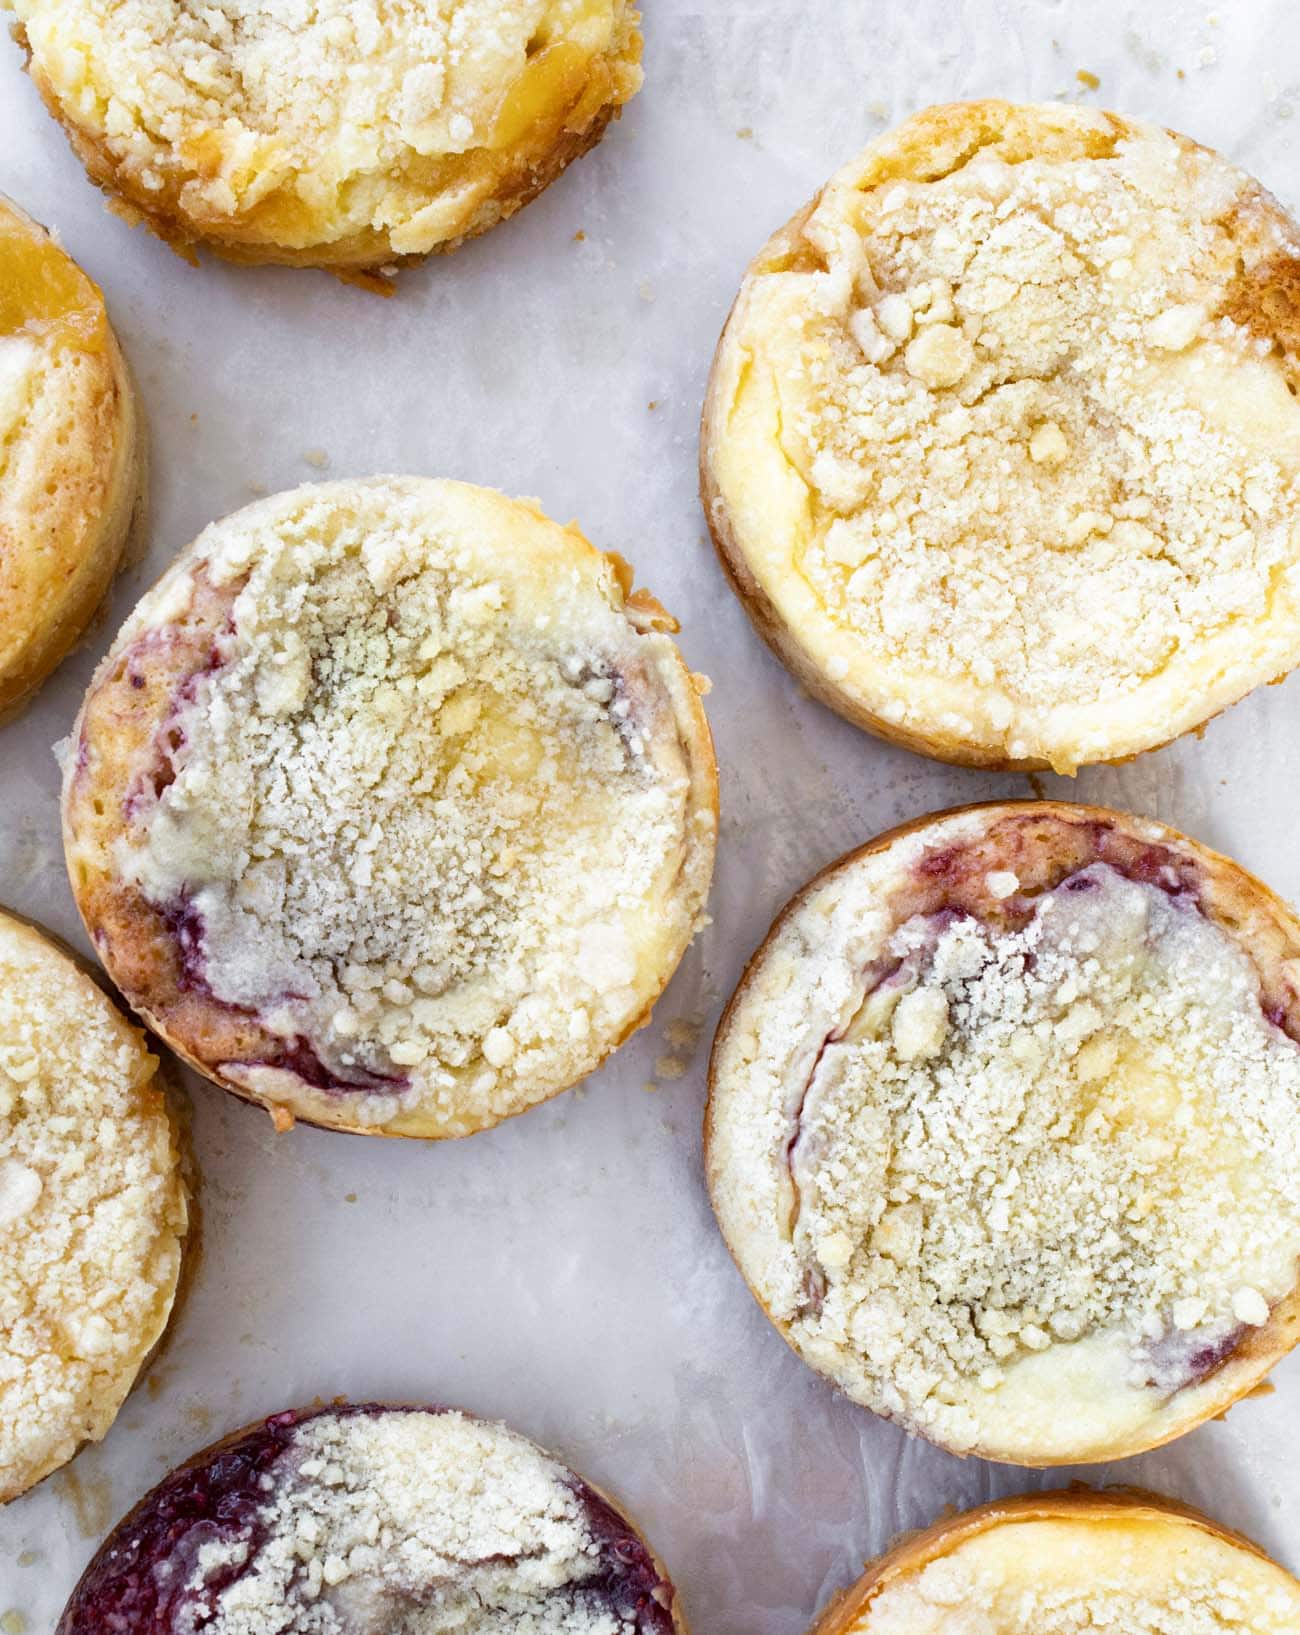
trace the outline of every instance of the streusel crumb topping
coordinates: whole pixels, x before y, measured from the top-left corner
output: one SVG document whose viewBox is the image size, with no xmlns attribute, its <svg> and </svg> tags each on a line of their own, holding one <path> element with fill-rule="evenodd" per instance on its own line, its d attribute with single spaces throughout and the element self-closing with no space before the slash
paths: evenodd
<svg viewBox="0 0 1300 1635">
<path fill-rule="evenodd" d="M 103 1435 L 165 1323 L 177 1282 L 186 1211 L 171 1127 L 154 1080 L 156 1060 L 95 984 L 36 931 L 0 915 L 0 1500 L 11 1496 L 70 1458 L 82 1442 Z"/>
</svg>

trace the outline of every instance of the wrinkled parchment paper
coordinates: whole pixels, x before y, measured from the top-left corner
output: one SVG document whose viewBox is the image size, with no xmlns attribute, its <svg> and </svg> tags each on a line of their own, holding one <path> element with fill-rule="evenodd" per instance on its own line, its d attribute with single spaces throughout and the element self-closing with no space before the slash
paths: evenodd
<svg viewBox="0 0 1300 1635">
<path fill-rule="evenodd" d="M 0 1514 L 0 1615 L 34 1635 L 47 1635 L 98 1538 L 170 1466 L 231 1427 L 318 1395 L 444 1401 L 509 1419 L 620 1497 L 670 1565 L 697 1635 L 801 1635 L 819 1604 L 901 1529 L 929 1522 L 940 1509 L 1068 1479 L 953 1459 L 852 1406 L 795 1359 L 751 1301 L 716 1232 L 701 1179 L 700 1124 L 708 1043 L 721 1004 L 777 908 L 816 868 L 888 825 L 954 802 L 1031 793 L 1025 778 L 948 769 L 875 742 L 807 700 L 752 634 L 707 545 L 695 490 L 696 419 L 712 348 L 747 259 L 864 140 L 927 102 L 979 95 L 1079 98 L 1168 123 L 1220 148 L 1300 209 L 1300 8 L 1291 0 L 1087 0 L 646 0 L 647 86 L 603 144 L 517 219 L 449 259 L 407 275 L 389 303 L 311 273 L 188 265 L 107 214 L 23 75 L 16 47 L 0 40 L 0 188 L 52 227 L 105 289 L 152 425 L 152 496 L 144 559 L 120 580 L 107 615 L 19 723 L 0 731 L 0 899 L 86 947 L 61 868 L 52 744 L 66 732 L 93 664 L 140 592 L 205 523 L 261 494 L 319 476 L 404 471 L 456 476 L 532 496 L 623 554 L 682 621 L 686 657 L 716 682 L 708 704 L 722 766 L 723 830 L 712 917 L 647 1028 L 582 1088 L 489 1134 L 441 1146 L 375 1142 L 304 1130 L 276 1138 L 266 1116 L 191 1078 L 195 1143 L 205 1179 L 198 1277 L 163 1354 L 103 1445 Z M 1146 810 L 1233 854 L 1293 899 L 1299 898 L 1300 681 L 1258 695 L 1194 738 L 1124 768 L 1044 781 L 1048 791 Z M 1198 1503 L 1300 1569 L 1300 1363 L 1277 1370 L 1277 1391 L 1167 1449 L 1090 1475 L 1142 1483 Z"/>
</svg>

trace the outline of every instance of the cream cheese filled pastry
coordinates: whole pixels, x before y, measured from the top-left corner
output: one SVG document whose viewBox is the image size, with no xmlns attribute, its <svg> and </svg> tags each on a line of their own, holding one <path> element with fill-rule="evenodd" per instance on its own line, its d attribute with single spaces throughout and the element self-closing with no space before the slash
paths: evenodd
<svg viewBox="0 0 1300 1635">
<path fill-rule="evenodd" d="M 942 760 L 995 767 L 1076 766 L 1129 757 L 1196 727 L 1261 684 L 1284 676 L 1300 658 L 1300 236 L 1275 199 L 1221 156 L 1169 131 L 1089 108 L 977 102 L 928 109 L 872 143 L 763 248 L 749 269 L 717 350 L 702 427 L 702 492 L 723 563 L 757 628 L 814 694 L 859 725 Z"/>
<path fill-rule="evenodd" d="M 59 1623 L 57 1635 L 264 1635 L 566 1635 L 672 1635 L 683 1630 L 672 1585 L 640 1536 L 605 1498 L 545 1452 L 508 1428 L 448 1410 L 365 1406 L 284 1412 L 218 1443 L 173 1472 L 118 1525 L 87 1569 Z"/>
<path fill-rule="evenodd" d="M 1086 1631 L 1114 1631 L 1116 1635 L 1288 1635 L 1300 1626 L 1300 1584 L 1249 1541 L 1184 1506 L 1142 1492 L 1121 1490 L 1099 1493 L 1075 1490 L 997 1501 L 906 1538 L 866 1570 L 863 1579 L 826 1609 L 809 1635 L 1079 1635 Z"/>
<path fill-rule="evenodd" d="M 713 864 L 717 776 L 699 689 L 667 632 L 677 626 L 649 595 L 631 591 L 630 569 L 527 504 L 469 485 L 407 477 L 312 485 L 264 500 L 208 528 L 136 608 L 93 680 L 75 730 L 65 776 L 65 846 L 74 892 L 98 953 L 130 1002 L 187 1061 L 223 1085 L 272 1109 L 281 1125 L 300 1117 L 341 1129 L 433 1137 L 466 1135 L 531 1106 L 589 1074 L 648 1014 L 698 926 Z"/>
<path fill-rule="evenodd" d="M 177 1138 L 156 1066 L 141 1036 L 71 957 L 33 926 L 0 911 L 0 1503 L 12 1499 L 70 1460 L 82 1444 L 103 1438 L 168 1322 L 178 1288 L 188 1211 Z"/>
<path fill-rule="evenodd" d="M 101 292 L 38 224 L 0 197 L 0 722 L 18 710 L 82 635 L 119 565 L 138 491 L 140 467 L 135 401 L 127 369 L 109 324 Z"/>
<path fill-rule="evenodd" d="M 922 818 L 833 864 L 790 903 L 747 968 L 714 1042 L 706 1165 L 718 1222 L 752 1291 L 796 1352 L 859 1402 L 955 1452 L 1038 1466 L 1123 1457 L 1181 1435 L 1251 1391 L 1300 1334 L 1300 1205 L 1294 1184 L 1300 1153 L 1300 922 L 1272 893 L 1232 862 L 1158 824 L 1102 808 L 1013 802 Z"/>
<path fill-rule="evenodd" d="M 139 220 L 180 249 L 199 242 L 231 260 L 323 266 L 346 272 L 389 272 L 404 260 L 455 247 L 514 213 L 593 145 L 641 83 L 638 13 L 629 0 L 392 0 L 376 5 L 343 0 L 218 0 L 200 7 L 174 0 L 14 0 L 31 76 L 85 165 L 127 218 Z"/>
</svg>

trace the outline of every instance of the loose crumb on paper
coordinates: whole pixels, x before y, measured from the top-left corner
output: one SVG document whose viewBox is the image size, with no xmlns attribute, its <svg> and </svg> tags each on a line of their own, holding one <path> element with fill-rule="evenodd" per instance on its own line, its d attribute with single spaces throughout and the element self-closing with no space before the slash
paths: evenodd
<svg viewBox="0 0 1300 1635">
<path fill-rule="evenodd" d="M 682 1018 L 678 1018 L 669 1022 L 665 1030 L 665 1038 L 668 1044 L 680 1050 L 692 1051 L 697 1043 L 703 1028 L 703 1022 Z"/>
</svg>

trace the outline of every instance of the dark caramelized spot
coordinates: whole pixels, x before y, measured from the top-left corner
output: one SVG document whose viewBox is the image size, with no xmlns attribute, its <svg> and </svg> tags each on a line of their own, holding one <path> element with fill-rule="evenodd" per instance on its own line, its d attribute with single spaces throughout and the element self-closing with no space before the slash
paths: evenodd
<svg viewBox="0 0 1300 1635">
<path fill-rule="evenodd" d="M 1227 290 L 1217 315 L 1241 325 L 1253 337 L 1272 342 L 1279 351 L 1288 384 L 1294 392 L 1300 385 L 1300 255 L 1283 253 L 1267 257 L 1251 267 L 1241 267 Z"/>
</svg>

